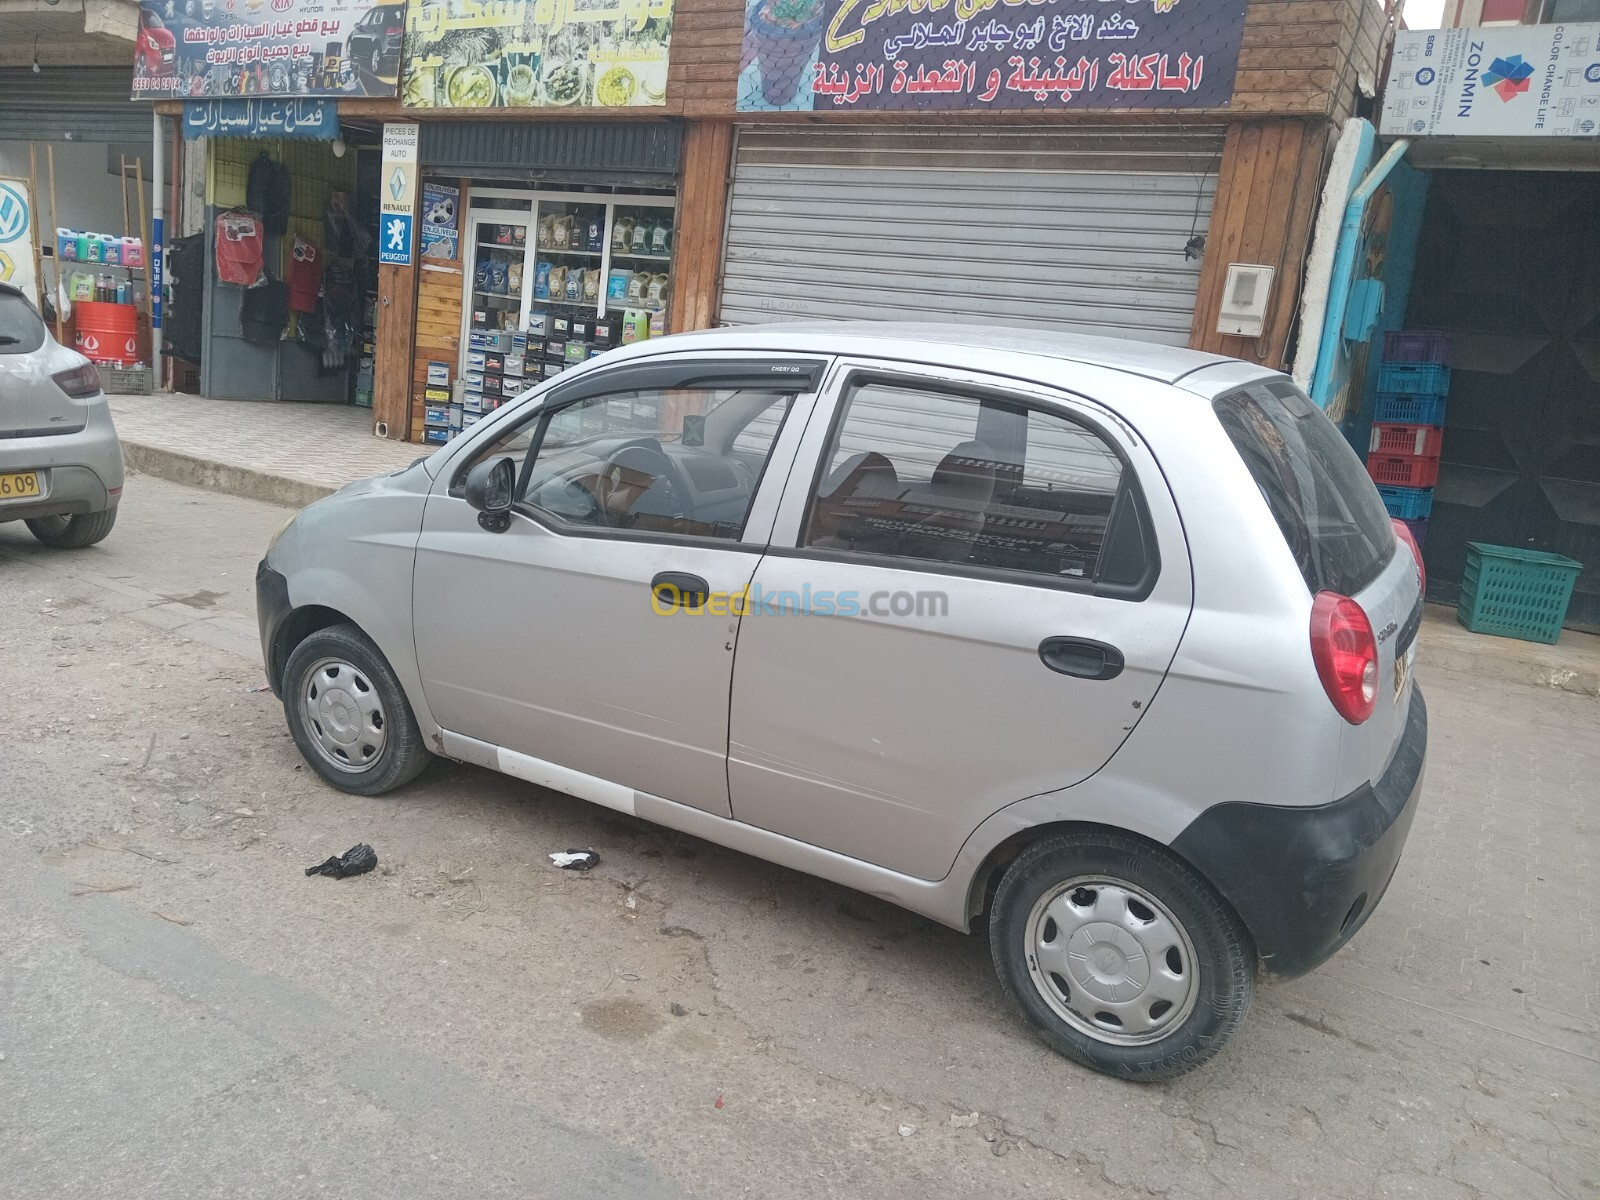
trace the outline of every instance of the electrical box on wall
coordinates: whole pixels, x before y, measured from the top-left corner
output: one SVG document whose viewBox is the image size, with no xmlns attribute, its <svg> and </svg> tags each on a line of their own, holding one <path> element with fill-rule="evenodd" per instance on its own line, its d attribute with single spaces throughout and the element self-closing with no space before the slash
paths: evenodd
<svg viewBox="0 0 1600 1200">
<path fill-rule="evenodd" d="M 1217 332 L 1225 335 L 1257 337 L 1263 333 L 1274 273 L 1274 267 L 1256 264 L 1229 263 L 1218 316 Z"/>
</svg>

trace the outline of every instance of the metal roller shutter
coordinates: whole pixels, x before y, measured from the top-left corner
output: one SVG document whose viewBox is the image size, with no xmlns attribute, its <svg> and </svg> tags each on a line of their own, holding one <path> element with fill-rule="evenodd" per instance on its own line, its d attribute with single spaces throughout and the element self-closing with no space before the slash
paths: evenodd
<svg viewBox="0 0 1600 1200">
<path fill-rule="evenodd" d="M 35 141 L 126 142 L 149 143 L 152 135 L 152 103 L 130 101 L 131 77 L 130 68 L 51 68 L 37 75 L 25 68 L 0 68 L 0 140 Z"/>
<path fill-rule="evenodd" d="M 683 127 L 677 123 L 540 123 L 426 122 L 420 127 L 421 162 L 431 172 L 511 180 L 578 180 L 619 185 L 672 187 L 678 172 Z"/>
<path fill-rule="evenodd" d="M 1182 345 L 1188 341 L 1201 265 L 1184 257 L 1185 242 L 1208 227 L 1224 132 L 1219 128 L 1079 127 L 1068 130 L 871 128 L 818 130 L 739 130 L 728 223 L 719 317 L 728 325 L 796 319 L 900 319 L 1027 324 Z"/>
</svg>

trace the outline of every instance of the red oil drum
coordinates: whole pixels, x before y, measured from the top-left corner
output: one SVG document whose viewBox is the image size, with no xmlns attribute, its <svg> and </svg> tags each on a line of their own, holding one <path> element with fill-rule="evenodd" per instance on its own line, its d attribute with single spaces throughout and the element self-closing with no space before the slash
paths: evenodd
<svg viewBox="0 0 1600 1200">
<path fill-rule="evenodd" d="M 73 318 L 76 331 L 76 349 L 94 362 L 113 365 L 133 364 L 139 360 L 137 310 L 134 305 L 88 301 L 78 301 L 73 303 Z"/>
</svg>

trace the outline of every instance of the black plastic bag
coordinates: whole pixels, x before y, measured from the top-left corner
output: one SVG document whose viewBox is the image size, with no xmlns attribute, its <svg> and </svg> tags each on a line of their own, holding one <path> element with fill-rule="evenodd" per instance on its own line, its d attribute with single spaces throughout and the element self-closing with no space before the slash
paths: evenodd
<svg viewBox="0 0 1600 1200">
<path fill-rule="evenodd" d="M 337 879 L 369 872 L 377 867 L 378 859 L 374 849 L 369 844 L 361 843 L 351 848 L 341 856 L 329 858 L 320 864 L 305 869 L 305 876 L 324 875 Z"/>
</svg>

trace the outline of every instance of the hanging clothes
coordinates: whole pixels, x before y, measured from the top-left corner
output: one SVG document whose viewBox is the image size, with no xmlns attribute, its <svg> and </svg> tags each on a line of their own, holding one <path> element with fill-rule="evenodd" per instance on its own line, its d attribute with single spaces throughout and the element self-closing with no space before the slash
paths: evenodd
<svg viewBox="0 0 1600 1200">
<path fill-rule="evenodd" d="M 218 214 L 215 223 L 215 258 L 218 278 L 220 282 L 248 288 L 255 286 L 262 276 L 263 248 L 263 223 L 253 213 L 231 210 Z"/>
<path fill-rule="evenodd" d="M 247 178 L 246 207 L 260 214 L 266 234 L 282 235 L 287 232 L 291 201 L 292 179 L 287 167 L 271 159 L 266 152 L 262 152 L 251 164 Z"/>
<path fill-rule="evenodd" d="M 287 276 L 289 295 L 289 307 L 296 312 L 310 313 L 315 311 L 322 284 L 324 266 L 322 254 L 314 244 L 297 235 L 294 240 Z"/>
</svg>

